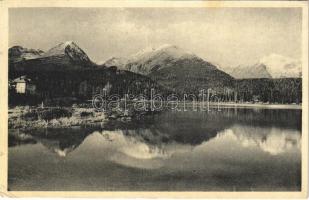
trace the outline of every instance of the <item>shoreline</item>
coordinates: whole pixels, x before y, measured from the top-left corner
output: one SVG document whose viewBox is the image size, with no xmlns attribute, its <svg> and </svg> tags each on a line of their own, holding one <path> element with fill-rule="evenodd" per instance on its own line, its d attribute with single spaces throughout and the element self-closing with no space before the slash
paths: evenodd
<svg viewBox="0 0 309 200">
<path fill-rule="evenodd" d="M 98 112 L 93 108 L 70 108 L 72 107 L 60 108 L 63 110 L 70 110 L 69 116 L 61 116 L 55 117 L 52 109 L 61 109 L 59 108 L 46 108 L 49 113 L 38 117 L 40 109 L 39 107 L 29 109 L 29 108 L 20 106 L 22 107 L 16 107 L 8 109 L 9 115 L 8 119 L 9 123 L 9 128 L 18 128 L 23 129 L 40 128 L 61 127 L 84 126 L 93 124 L 104 123 L 110 120 L 122 120 L 126 121 L 130 120 L 135 117 L 140 117 L 147 114 L 147 112 L 136 112 L 132 111 L 128 113 L 119 111 L 113 111 L 109 113 L 103 112 Z M 222 102 L 216 103 L 210 101 L 208 105 L 207 102 L 196 102 L 194 105 L 194 102 L 183 102 L 178 104 L 179 111 L 185 111 L 186 108 L 191 108 L 195 105 L 197 109 L 196 112 L 204 112 L 198 108 L 204 107 L 202 109 L 213 108 L 232 108 L 237 109 L 237 108 L 260 109 L 286 109 L 301 110 L 303 105 L 285 104 L 265 104 L 243 103 L 232 103 Z M 168 106 L 164 108 L 168 111 Z M 183 110 L 179 107 L 183 106 Z M 49 118 L 45 119 L 44 116 Z M 164 102 L 167 103 L 172 103 L 170 102 Z M 208 110 L 203 110 L 206 112 Z"/>
<path fill-rule="evenodd" d="M 219 103 L 219 106 L 223 106 L 228 108 L 229 107 L 246 108 L 257 108 L 274 109 L 302 109 L 302 105 L 296 104 L 265 104 L 243 103 Z M 210 105 L 211 106 L 218 106 L 218 103 L 211 102 Z"/>
<path fill-rule="evenodd" d="M 199 107 L 203 106 L 203 103 L 205 108 L 209 105 L 209 107 L 218 107 L 218 106 L 222 108 L 240 108 L 265 109 L 296 109 L 300 110 L 302 109 L 302 105 L 300 104 L 273 104 L 253 103 L 242 103 L 222 102 L 209 102 L 209 104 L 207 104 L 207 102 L 195 102 L 195 104 Z M 193 106 L 194 102 L 190 101 L 191 102 L 187 101 L 187 102 L 182 101 L 177 104 L 180 106 L 186 105 Z M 170 103 L 172 102 L 164 101 L 164 103 Z"/>
<path fill-rule="evenodd" d="M 106 117 L 105 113 L 99 112 L 95 112 L 94 108 L 73 108 L 69 107 L 63 108 L 64 107 L 58 108 L 41 108 L 37 107 L 33 108 L 21 107 L 17 107 L 7 110 L 9 111 L 8 124 L 8 129 L 22 129 L 45 128 L 62 128 L 78 126 L 87 126 L 93 124 L 100 124 L 106 122 Z"/>
</svg>

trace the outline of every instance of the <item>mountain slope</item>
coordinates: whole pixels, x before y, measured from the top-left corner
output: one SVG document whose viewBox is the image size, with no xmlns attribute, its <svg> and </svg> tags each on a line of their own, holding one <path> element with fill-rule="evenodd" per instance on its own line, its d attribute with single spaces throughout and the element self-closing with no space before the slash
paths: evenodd
<svg viewBox="0 0 309 200">
<path fill-rule="evenodd" d="M 197 94 L 201 90 L 210 88 L 223 91 L 223 88 L 233 86 L 233 79 L 231 76 L 220 70 L 214 65 L 200 58 L 192 53 L 186 51 L 174 45 L 164 45 L 156 49 L 152 48 L 145 49 L 130 57 L 125 65 L 120 65 L 120 68 L 149 76 L 160 84 L 177 93 L 183 94 L 184 93 L 193 94 L 191 93 Z"/>
<path fill-rule="evenodd" d="M 150 77 L 161 85 L 176 93 L 181 94 L 187 93 L 188 94 L 198 94 L 200 90 L 211 88 L 221 92 L 228 87 L 233 87 L 233 79 L 231 76 L 220 70 L 214 65 L 200 58 L 192 53 L 186 51 L 174 45 L 164 45 L 158 48 L 147 48 L 129 57 L 126 64 L 117 60 L 112 60 L 114 65 L 120 63 L 117 67 L 122 69 L 149 76 Z M 106 66 L 111 60 L 105 64 Z"/>
<path fill-rule="evenodd" d="M 213 65 L 199 58 L 195 57 L 196 58 L 183 58 L 176 61 L 170 66 L 152 72 L 148 75 L 154 80 L 177 93 L 184 94 L 193 94 L 197 95 L 202 89 L 206 90 L 210 88 L 214 90 L 219 94 L 223 92 L 226 88 L 232 88 L 234 84 L 234 79 L 229 75 L 219 70 Z"/>
</svg>

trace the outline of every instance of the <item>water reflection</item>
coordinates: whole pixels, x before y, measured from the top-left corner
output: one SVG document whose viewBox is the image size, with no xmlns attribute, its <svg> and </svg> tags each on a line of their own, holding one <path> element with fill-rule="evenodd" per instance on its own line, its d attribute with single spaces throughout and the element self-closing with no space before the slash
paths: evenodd
<svg viewBox="0 0 309 200">
<path fill-rule="evenodd" d="M 10 130 L 9 148 L 9 185 L 12 190 L 153 190 L 294 190 L 300 190 L 301 137 L 300 124 L 300 111 L 276 110 L 266 110 L 259 111 L 244 109 L 236 110 L 227 109 L 222 112 L 203 113 L 189 112 L 176 113 L 168 112 L 139 121 L 127 123 L 117 122 L 111 122 L 103 128 L 96 127 L 88 128 L 39 130 L 22 133 L 17 130 Z M 52 181 L 46 177 L 53 176 Z M 48 179 L 47 183 L 39 181 Z M 89 179 L 91 184 L 84 182 Z M 28 167 L 30 160 L 32 168 Z M 85 180 L 77 179 L 82 176 Z M 50 188 L 51 183 L 55 188 Z"/>
<path fill-rule="evenodd" d="M 262 150 L 272 155 L 275 155 L 289 151 L 294 150 L 301 151 L 301 136 L 297 130 L 288 130 L 277 128 L 271 127 L 273 128 L 265 128 L 245 126 L 234 125 L 234 126 L 227 130 L 229 134 L 233 134 L 236 138 L 244 147 L 257 146 Z"/>
<path fill-rule="evenodd" d="M 148 129 L 138 130 L 144 134 L 138 134 L 134 131 L 122 130 L 94 132 L 85 139 L 83 145 L 104 153 L 104 157 L 109 160 L 116 162 L 123 165 L 142 168 L 155 168 L 162 167 L 167 159 L 171 159 L 173 156 L 181 154 L 193 154 L 191 156 L 200 151 L 208 151 L 217 154 L 217 152 L 212 152 L 216 149 L 209 148 L 209 144 L 214 144 L 222 151 L 225 149 L 229 149 L 233 146 L 239 150 L 243 149 L 256 148 L 273 156 L 284 153 L 293 153 L 298 154 L 300 150 L 301 139 L 300 135 L 297 131 L 289 130 L 283 130 L 275 128 L 270 129 L 262 128 L 254 128 L 236 125 L 228 129 L 218 132 L 216 136 L 197 145 L 187 144 L 169 140 L 168 143 L 157 138 L 155 145 L 152 139 L 151 143 L 148 142 L 148 138 L 155 138 L 160 136 L 155 134 Z M 249 134 L 244 131 L 250 131 Z M 239 155 L 232 155 L 237 157 Z"/>
<path fill-rule="evenodd" d="M 17 145 L 32 144 L 40 143 L 44 146 L 50 151 L 60 156 L 61 157 L 65 157 L 69 153 L 75 150 L 91 132 L 91 129 L 85 129 L 85 130 L 77 128 L 71 129 L 65 128 L 67 129 L 39 129 L 34 131 L 30 131 L 22 132 L 18 130 L 10 130 L 9 139 L 9 148 Z"/>
</svg>

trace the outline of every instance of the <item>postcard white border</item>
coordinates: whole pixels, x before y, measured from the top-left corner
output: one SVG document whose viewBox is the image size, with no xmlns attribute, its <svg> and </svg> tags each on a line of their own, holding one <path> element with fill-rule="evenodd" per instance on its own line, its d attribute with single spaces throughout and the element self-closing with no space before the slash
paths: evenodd
<svg viewBox="0 0 309 200">
<path fill-rule="evenodd" d="M 0 72 L 1 76 L 0 81 L 0 113 L 0 149 L 0 196 L 17 197 L 100 197 L 113 198 L 117 197 L 134 198 L 210 198 L 276 198 L 280 199 L 293 198 L 306 198 L 308 186 L 308 79 L 309 75 L 308 70 L 308 1 L 142 1 L 107 1 L 91 0 L 87 1 L 83 0 L 51 0 L 47 1 L 33 0 L 7 0 L 5 1 L 0 1 L 0 67 Z M 302 187 L 300 192 L 83 192 L 79 191 L 69 192 L 19 191 L 7 191 L 8 165 L 7 167 L 8 149 L 8 57 L 8 8 L 18 8 L 20 7 L 98 7 L 102 8 L 107 7 L 202 7 L 215 8 L 236 7 L 268 8 L 280 7 L 293 8 L 297 7 L 302 8 L 302 63 L 303 85 L 302 122 Z"/>
</svg>

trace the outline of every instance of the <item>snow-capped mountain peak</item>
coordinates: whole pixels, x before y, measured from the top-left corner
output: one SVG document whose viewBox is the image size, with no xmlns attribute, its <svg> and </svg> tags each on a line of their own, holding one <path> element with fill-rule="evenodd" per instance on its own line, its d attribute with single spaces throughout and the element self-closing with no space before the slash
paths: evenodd
<svg viewBox="0 0 309 200">
<path fill-rule="evenodd" d="M 116 66 L 121 69 L 132 71 L 138 73 L 144 74 L 148 74 L 159 69 L 171 66 L 177 61 L 181 59 L 193 59 L 198 57 L 193 54 L 182 49 L 174 45 L 169 44 L 165 44 L 156 48 L 152 47 L 148 47 L 132 55 L 127 58 L 118 58 L 114 57 L 109 59 L 103 64 L 108 67 L 111 66 Z"/>
<path fill-rule="evenodd" d="M 48 56 L 60 54 L 66 53 L 65 52 L 67 48 L 74 49 L 77 51 L 83 51 L 72 41 L 65 41 L 67 42 L 63 42 L 59 44 L 47 51 L 44 55 L 44 56 Z"/>
<path fill-rule="evenodd" d="M 165 55 L 175 59 L 182 57 L 192 57 L 195 55 L 182 49 L 174 45 L 168 44 L 164 44 L 156 48 L 152 47 L 148 47 L 129 57 L 129 61 L 135 61 L 140 60 L 140 61 L 149 59 L 152 57 L 160 55 L 165 54 Z"/>
<path fill-rule="evenodd" d="M 78 46 L 72 41 L 67 41 L 63 43 L 65 46 L 70 46 L 71 45 Z"/>
<path fill-rule="evenodd" d="M 175 45 L 169 44 L 164 44 L 155 49 L 153 50 L 159 51 L 163 50 L 164 51 L 168 51 L 180 53 L 189 53 L 179 47 Z"/>
<path fill-rule="evenodd" d="M 270 54 L 270 55 L 262 57 L 256 64 L 250 65 L 231 67 L 226 67 L 222 69 L 237 79 L 260 78 L 297 78 L 301 77 L 301 62 L 295 59 L 276 54 Z"/>
<path fill-rule="evenodd" d="M 41 56 L 43 57 L 58 56 L 65 55 L 69 57 L 70 57 L 70 59 L 74 61 L 85 62 L 91 62 L 89 58 L 85 52 L 75 43 L 72 41 L 67 41 L 59 44 L 49 50 L 44 54 Z"/>
</svg>

